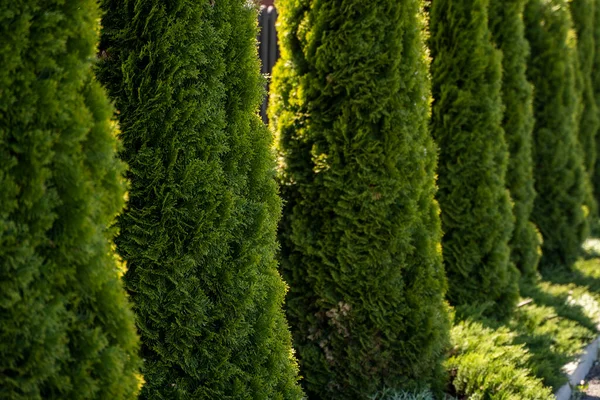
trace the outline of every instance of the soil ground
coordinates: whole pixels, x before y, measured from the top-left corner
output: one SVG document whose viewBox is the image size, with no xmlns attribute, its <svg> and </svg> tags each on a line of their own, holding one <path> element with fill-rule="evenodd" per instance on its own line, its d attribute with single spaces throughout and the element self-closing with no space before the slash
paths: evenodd
<svg viewBox="0 0 600 400">
<path fill-rule="evenodd" d="M 597 360 L 594 365 L 586 377 L 587 387 L 583 396 L 581 400 L 600 400 L 600 364 Z"/>
</svg>

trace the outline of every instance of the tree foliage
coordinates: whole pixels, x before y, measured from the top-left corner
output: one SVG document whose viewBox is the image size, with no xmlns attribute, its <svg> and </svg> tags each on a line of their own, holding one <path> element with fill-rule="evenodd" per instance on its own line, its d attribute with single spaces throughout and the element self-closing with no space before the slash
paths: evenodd
<svg viewBox="0 0 600 400">
<path fill-rule="evenodd" d="M 526 35 L 531 48 L 527 72 L 528 78 L 535 85 L 534 108 L 535 123 L 533 152 L 535 188 L 538 194 L 534 204 L 532 218 L 539 228 L 544 238 L 541 265 L 559 264 L 569 267 L 576 259 L 588 230 L 587 216 L 589 209 L 585 205 L 588 195 L 582 150 L 578 140 L 578 123 L 580 100 L 576 86 L 576 39 L 571 20 L 567 0 L 529 0 L 525 10 Z"/>
<path fill-rule="evenodd" d="M 430 110 L 430 84 L 423 32 L 424 22 L 420 0 L 387 0 L 365 5 L 363 1 L 280 0 L 278 4 L 282 56 L 273 73 L 270 119 L 277 134 L 277 145 L 280 152 L 282 193 L 286 203 L 281 231 L 283 273 L 290 286 L 287 308 L 306 390 L 311 398 L 336 399 L 367 399 L 379 390 L 409 389 L 419 385 L 439 382 L 440 355 L 447 340 L 448 318 L 443 298 L 446 286 L 441 260 L 439 209 L 434 199 L 436 150 L 428 129 Z"/>
<path fill-rule="evenodd" d="M 600 3 L 596 2 L 594 10 L 593 35 L 594 39 L 594 56 L 591 77 L 591 83 L 593 90 L 596 106 L 600 111 L 600 49 L 596 49 L 596 47 L 600 42 Z M 591 175 L 591 180 L 596 201 L 600 200 L 600 157 L 596 157 L 596 161 L 594 171 Z M 600 147 L 600 134 L 596 131 L 596 152 Z"/>
<path fill-rule="evenodd" d="M 541 253 L 541 237 L 535 225 L 530 220 L 536 194 L 534 186 L 532 145 L 534 120 L 533 113 L 533 86 L 527 81 L 526 70 L 529 53 L 529 46 L 525 36 L 525 29 L 522 16 L 527 0 L 492 0 L 490 4 L 490 28 L 494 42 L 502 52 L 502 99 L 504 106 L 503 126 L 509 151 L 509 158 L 506 181 L 513 203 L 513 213 L 515 217 L 515 227 L 510 243 L 511 259 L 525 277 L 531 278 L 535 276 Z"/>
<path fill-rule="evenodd" d="M 600 122 L 598 115 L 598 108 L 595 101 L 592 74 L 594 66 L 595 52 L 594 24 L 596 0 L 572 0 L 569 4 L 577 39 L 577 64 L 576 75 L 577 89 L 581 98 L 581 114 L 579 122 L 578 137 L 584 154 L 584 169 L 591 177 L 593 173 L 596 161 L 596 136 Z"/>
<path fill-rule="evenodd" d="M 138 339 L 132 314 L 119 278 L 117 261 L 111 250 L 112 230 L 108 229 L 118 211 L 122 208 L 124 189 L 122 176 L 123 166 L 116 156 L 115 124 L 111 121 L 112 109 L 103 91 L 93 77 L 91 64 L 96 48 L 99 10 L 95 0 L 84 0 L 76 2 L 25 0 L 0 4 L 0 31 L 2 38 L 0 48 L 0 196 L 0 399 L 134 399 L 139 389 Z"/>
<path fill-rule="evenodd" d="M 510 260 L 509 242 L 514 223 L 505 177 L 507 168 L 508 150 L 502 126 L 503 110 L 501 93 L 502 75 L 502 60 L 500 51 L 494 48 L 488 26 L 488 0 L 435 0 L 431 8 L 431 38 L 433 89 L 433 135 L 440 148 L 438 179 L 442 226 L 444 232 L 443 253 L 449 284 L 448 298 L 453 305 L 489 304 L 489 311 L 501 316 L 510 312 L 518 297 L 518 272 Z"/>
<path fill-rule="evenodd" d="M 126 212 L 119 218 L 118 250 L 129 265 L 124 280 L 133 300 L 143 344 L 142 351 L 145 361 L 143 398 L 180 399 L 297 399 L 301 397 L 288 329 L 281 308 L 285 291 L 275 260 L 277 224 L 281 205 L 274 179 L 274 158 L 270 149 L 272 136 L 256 115 L 263 91 L 255 45 L 257 14 L 253 5 L 243 0 L 193 1 L 138 0 L 129 2 L 106 0 L 102 44 L 105 59 L 98 72 L 118 107 L 124 146 L 122 157 L 129 163 L 131 186 Z"/>
</svg>

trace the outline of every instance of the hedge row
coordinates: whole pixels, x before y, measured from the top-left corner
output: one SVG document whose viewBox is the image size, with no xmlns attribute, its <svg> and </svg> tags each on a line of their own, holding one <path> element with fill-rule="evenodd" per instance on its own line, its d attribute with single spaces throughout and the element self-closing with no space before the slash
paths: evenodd
<svg viewBox="0 0 600 400">
<path fill-rule="evenodd" d="M 367 6 L 360 0 L 278 0 L 281 59 L 274 70 L 270 114 L 275 139 L 256 114 L 264 92 L 256 52 L 256 7 L 247 0 L 103 0 L 57 1 L 26 0 L 0 6 L 0 291 L 0 397 L 15 399 L 135 399 L 302 399 L 352 399 L 426 397 L 443 391 L 452 306 L 461 320 L 475 307 L 488 319 L 508 318 L 517 302 L 519 274 L 535 281 L 539 266 L 573 265 L 597 208 L 591 189 L 598 193 L 600 164 L 596 155 L 600 90 L 600 7 L 592 0 L 381 0 Z M 464 394 L 492 393 L 514 369 L 492 371 L 477 385 L 462 360 L 472 346 L 492 355 L 515 350 L 509 335 L 501 331 L 494 349 L 467 341 L 446 364 L 459 376 Z M 458 323 L 453 336 L 479 337 L 488 330 L 467 320 Z M 548 395 L 523 367 L 515 385 L 533 386 L 531 397 Z M 117 113 L 94 78 L 93 61 L 97 52 L 95 74 L 108 91 Z M 478 358 L 473 367 L 497 368 Z M 100 16 L 102 25 L 99 50 L 95 49 Z"/>
</svg>

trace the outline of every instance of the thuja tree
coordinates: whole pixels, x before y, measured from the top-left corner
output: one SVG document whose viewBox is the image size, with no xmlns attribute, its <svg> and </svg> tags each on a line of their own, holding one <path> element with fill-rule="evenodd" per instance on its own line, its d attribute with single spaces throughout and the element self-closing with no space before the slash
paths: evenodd
<svg viewBox="0 0 600 400">
<path fill-rule="evenodd" d="M 540 256 L 541 238 L 536 226 L 530 220 L 536 194 L 534 189 L 532 148 L 534 119 L 533 114 L 533 86 L 527 81 L 526 70 L 529 48 L 525 35 L 522 15 L 527 0 L 492 0 L 490 4 L 490 28 L 494 42 L 502 52 L 502 98 L 505 109 L 502 122 L 509 151 L 509 159 L 506 180 L 513 202 L 513 213 L 515 217 L 515 228 L 510 242 L 511 258 L 524 277 L 531 278 L 535 276 Z"/>
<path fill-rule="evenodd" d="M 559 264 L 568 267 L 576 260 L 581 244 L 587 233 L 586 210 L 585 203 L 587 194 L 582 152 L 577 138 L 579 107 L 580 102 L 576 88 L 575 62 L 577 57 L 575 36 L 573 32 L 567 0 L 530 0 L 525 9 L 526 36 L 531 48 L 527 71 L 528 78 L 535 86 L 534 107 L 535 122 L 533 151 L 535 188 L 538 194 L 534 204 L 532 218 L 539 228 L 544 238 L 541 265 Z"/>
<path fill-rule="evenodd" d="M 286 203 L 281 231 L 283 273 L 291 287 L 286 305 L 306 389 L 311 398 L 336 399 L 367 399 L 379 389 L 409 388 L 439 381 L 439 357 L 447 340 L 448 318 L 443 300 L 446 284 L 441 263 L 439 209 L 434 199 L 436 148 L 428 131 L 430 93 L 427 56 L 423 41 L 424 24 L 420 0 L 398 0 L 377 2 L 365 7 L 363 1 L 303 1 L 281 0 L 278 5 L 282 56 L 274 71 L 270 117 L 276 131 L 281 160 L 282 193 Z"/>
<path fill-rule="evenodd" d="M 577 41 L 578 69 L 576 73 L 578 79 L 576 79 L 578 91 L 582 101 L 581 118 L 579 122 L 579 141 L 583 150 L 584 158 L 584 167 L 587 173 L 591 175 L 594 171 L 596 159 L 596 135 L 599 125 L 598 112 L 598 108 L 595 101 L 592 77 L 592 73 L 594 66 L 595 50 L 594 27 L 594 13 L 596 4 L 596 0 L 572 0 L 569 4 L 574 26 L 577 36 Z"/>
<path fill-rule="evenodd" d="M 576 84 L 577 91 L 581 101 L 578 119 L 578 137 L 582 152 L 584 169 L 586 174 L 585 181 L 587 194 L 585 203 L 590 215 L 597 217 L 597 203 L 593 194 L 592 178 L 594 173 L 597 155 L 596 146 L 596 137 L 600 122 L 594 92 L 592 77 L 595 53 L 594 24 L 594 13 L 596 5 L 596 0 L 573 0 L 569 4 L 574 26 L 577 36 Z"/>
<path fill-rule="evenodd" d="M 82 0 L 77 2 L 28 0 L 0 4 L 0 32 L 2 39 L 0 62 L 0 210 L 0 398 L 12 399 L 134 399 L 139 389 L 139 373 L 138 342 L 133 317 L 118 275 L 117 263 L 110 243 L 114 232 L 107 228 L 122 206 L 124 191 L 122 175 L 123 166 L 116 156 L 115 124 L 111 121 L 112 109 L 103 91 L 93 77 L 91 61 L 96 48 L 99 11 L 95 0 Z"/>
<path fill-rule="evenodd" d="M 489 312 L 501 316 L 509 312 L 518 297 L 518 273 L 510 258 L 509 242 L 514 225 L 510 199 L 505 180 L 508 157 L 508 148 L 502 127 L 503 109 L 501 93 L 502 75 L 502 60 L 500 51 L 493 46 L 488 25 L 488 0 L 434 0 L 431 9 L 431 38 L 433 90 L 433 134 L 440 148 L 438 179 L 443 234 L 443 253 L 449 284 L 448 299 L 455 305 L 480 305 Z"/>
<path fill-rule="evenodd" d="M 600 50 L 594 50 L 594 58 L 591 77 L 594 95 L 597 108 L 600 109 Z M 592 175 L 592 179 L 593 192 L 597 202 L 600 198 L 600 162 L 599 157 L 596 157 L 595 169 Z M 600 43 L 600 3 L 595 2 L 593 32 L 595 46 Z M 596 138 L 596 150 L 600 149 L 600 133 L 597 131 Z"/>
<path fill-rule="evenodd" d="M 289 334 L 282 309 L 285 288 L 275 262 L 277 224 L 281 206 L 274 180 L 274 158 L 270 148 L 272 137 L 257 115 L 263 89 L 255 45 L 257 15 L 254 6 L 244 0 L 192 1 L 141 0 L 129 3 L 116 0 L 104 1 L 102 50 L 103 60 L 98 73 L 118 106 L 124 148 L 121 156 L 130 164 L 131 186 L 126 210 L 118 220 L 117 248 L 129 267 L 124 278 L 134 304 L 145 363 L 142 398 L 186 399 L 297 399 L 301 397 Z"/>
</svg>

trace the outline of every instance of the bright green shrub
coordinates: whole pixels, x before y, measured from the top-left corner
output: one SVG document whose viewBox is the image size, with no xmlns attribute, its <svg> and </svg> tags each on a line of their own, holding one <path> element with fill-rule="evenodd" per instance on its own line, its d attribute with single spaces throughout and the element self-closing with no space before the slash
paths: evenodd
<svg viewBox="0 0 600 400">
<path fill-rule="evenodd" d="M 128 264 L 125 282 L 133 300 L 143 344 L 142 351 L 145 361 L 143 398 L 182 399 L 297 399 L 301 397 L 288 329 L 281 309 L 285 290 L 275 262 L 277 224 L 281 205 L 274 179 L 274 158 L 270 148 L 272 138 L 257 113 L 263 90 L 256 50 L 256 9 L 245 0 L 191 1 L 140 0 L 128 3 L 106 0 L 102 46 L 105 59 L 98 72 L 118 107 L 124 147 L 122 157 L 130 164 L 131 187 L 126 211 L 119 219 L 118 250 Z"/>
<path fill-rule="evenodd" d="M 489 312 L 502 316 L 510 312 L 518 297 L 518 272 L 510 260 L 509 242 L 514 225 L 510 199 L 505 180 L 508 152 L 502 127 L 501 68 L 501 53 L 493 47 L 488 26 L 488 0 L 435 0 L 431 7 L 431 38 L 433 89 L 433 134 L 440 149 L 438 179 L 442 226 L 444 232 L 443 253 L 449 284 L 448 299 L 455 305 L 490 304 Z"/>
<path fill-rule="evenodd" d="M 434 199 L 436 148 L 428 131 L 430 93 L 420 0 L 386 0 L 367 5 L 361 0 L 340 1 L 280 0 L 278 4 L 282 56 L 273 73 L 270 119 L 277 133 L 281 162 L 282 193 L 286 203 L 281 231 L 283 273 L 290 286 L 287 309 L 306 389 L 311 398 L 336 399 L 365 399 L 384 388 L 409 390 L 423 384 L 438 382 L 440 357 L 447 338 L 448 318 L 443 300 L 446 284 L 441 261 L 439 211 Z"/>
<path fill-rule="evenodd" d="M 428 390 L 419 390 L 411 391 L 407 392 L 402 390 L 384 390 L 369 398 L 369 400 L 436 400 L 432 393 Z M 443 400 L 451 400 L 450 396 L 445 396 Z"/>
<path fill-rule="evenodd" d="M 597 108 L 600 109 L 600 50 L 595 48 L 594 57 L 591 75 L 592 85 Z M 600 197 L 600 157 L 596 157 L 595 168 L 591 178 L 593 188 L 593 192 L 597 202 Z M 596 47 L 600 42 L 600 4 L 595 2 L 593 28 L 594 46 Z M 596 150 L 600 149 L 600 134 L 596 131 Z"/>
<path fill-rule="evenodd" d="M 600 121 L 593 88 L 592 74 L 595 52 L 594 27 L 594 13 L 596 0 L 571 0 L 569 5 L 577 38 L 577 51 L 575 72 L 576 76 L 576 88 L 581 102 L 578 117 L 578 138 L 583 156 L 583 164 L 586 175 L 585 177 L 586 193 L 585 205 L 588 209 L 590 215 L 597 216 L 597 205 L 591 180 L 594 174 L 597 155 L 596 144 L 596 138 Z"/>
<path fill-rule="evenodd" d="M 531 370 L 527 366 L 530 355 L 523 345 L 513 344 L 515 337 L 514 333 L 505 328 L 492 329 L 484 327 L 480 323 L 469 321 L 462 321 L 452 329 L 452 337 L 453 349 L 446 365 L 450 373 L 453 390 L 457 393 L 459 398 L 499 400 L 547 400 L 553 398 L 552 391 L 543 385 L 540 379 L 535 377 Z"/>
<path fill-rule="evenodd" d="M 525 277 L 532 278 L 536 272 L 541 253 L 541 237 L 535 225 L 530 220 L 536 194 L 533 179 L 532 133 L 534 124 L 533 111 L 533 86 L 527 81 L 526 70 L 529 46 L 525 38 L 524 25 L 522 15 L 527 0 L 492 0 L 490 4 L 490 28 L 494 42 L 502 52 L 502 98 L 505 108 L 503 120 L 503 126 L 509 151 L 509 159 L 506 180 L 513 202 L 513 213 L 515 217 L 515 228 L 510 242 L 511 252 L 511 259 Z"/>
<path fill-rule="evenodd" d="M 596 0 L 571 0 L 569 4 L 574 26 L 577 36 L 577 53 L 578 57 L 577 84 L 577 89 L 581 98 L 581 114 L 579 124 L 578 136 L 580 144 L 583 150 L 585 171 L 591 176 L 594 172 L 596 160 L 596 136 L 600 122 L 598 115 L 598 108 L 595 101 L 592 77 L 592 72 L 594 64 L 595 52 L 594 27 L 594 15 Z"/>
<path fill-rule="evenodd" d="M 567 0 L 530 0 L 525 9 L 526 36 L 531 48 L 527 71 L 528 77 L 535 87 L 534 106 L 535 123 L 533 152 L 535 188 L 538 194 L 531 217 L 540 230 L 544 239 L 541 265 L 560 264 L 570 268 L 577 257 L 588 230 L 586 215 L 589 210 L 584 206 L 588 194 L 582 152 L 577 138 L 578 130 L 579 100 L 575 84 L 576 40 L 572 25 Z"/>
<path fill-rule="evenodd" d="M 103 91 L 93 78 L 92 65 L 97 39 L 99 8 L 94 0 L 73 2 L 24 0 L 0 5 L 0 199 L 0 399 L 135 399 L 140 383 L 138 345 L 133 316 L 120 281 L 117 262 L 111 250 L 113 231 L 107 228 L 122 207 L 124 190 L 122 175 L 123 166 L 116 157 L 115 124 L 111 121 L 112 109 Z"/>
</svg>

